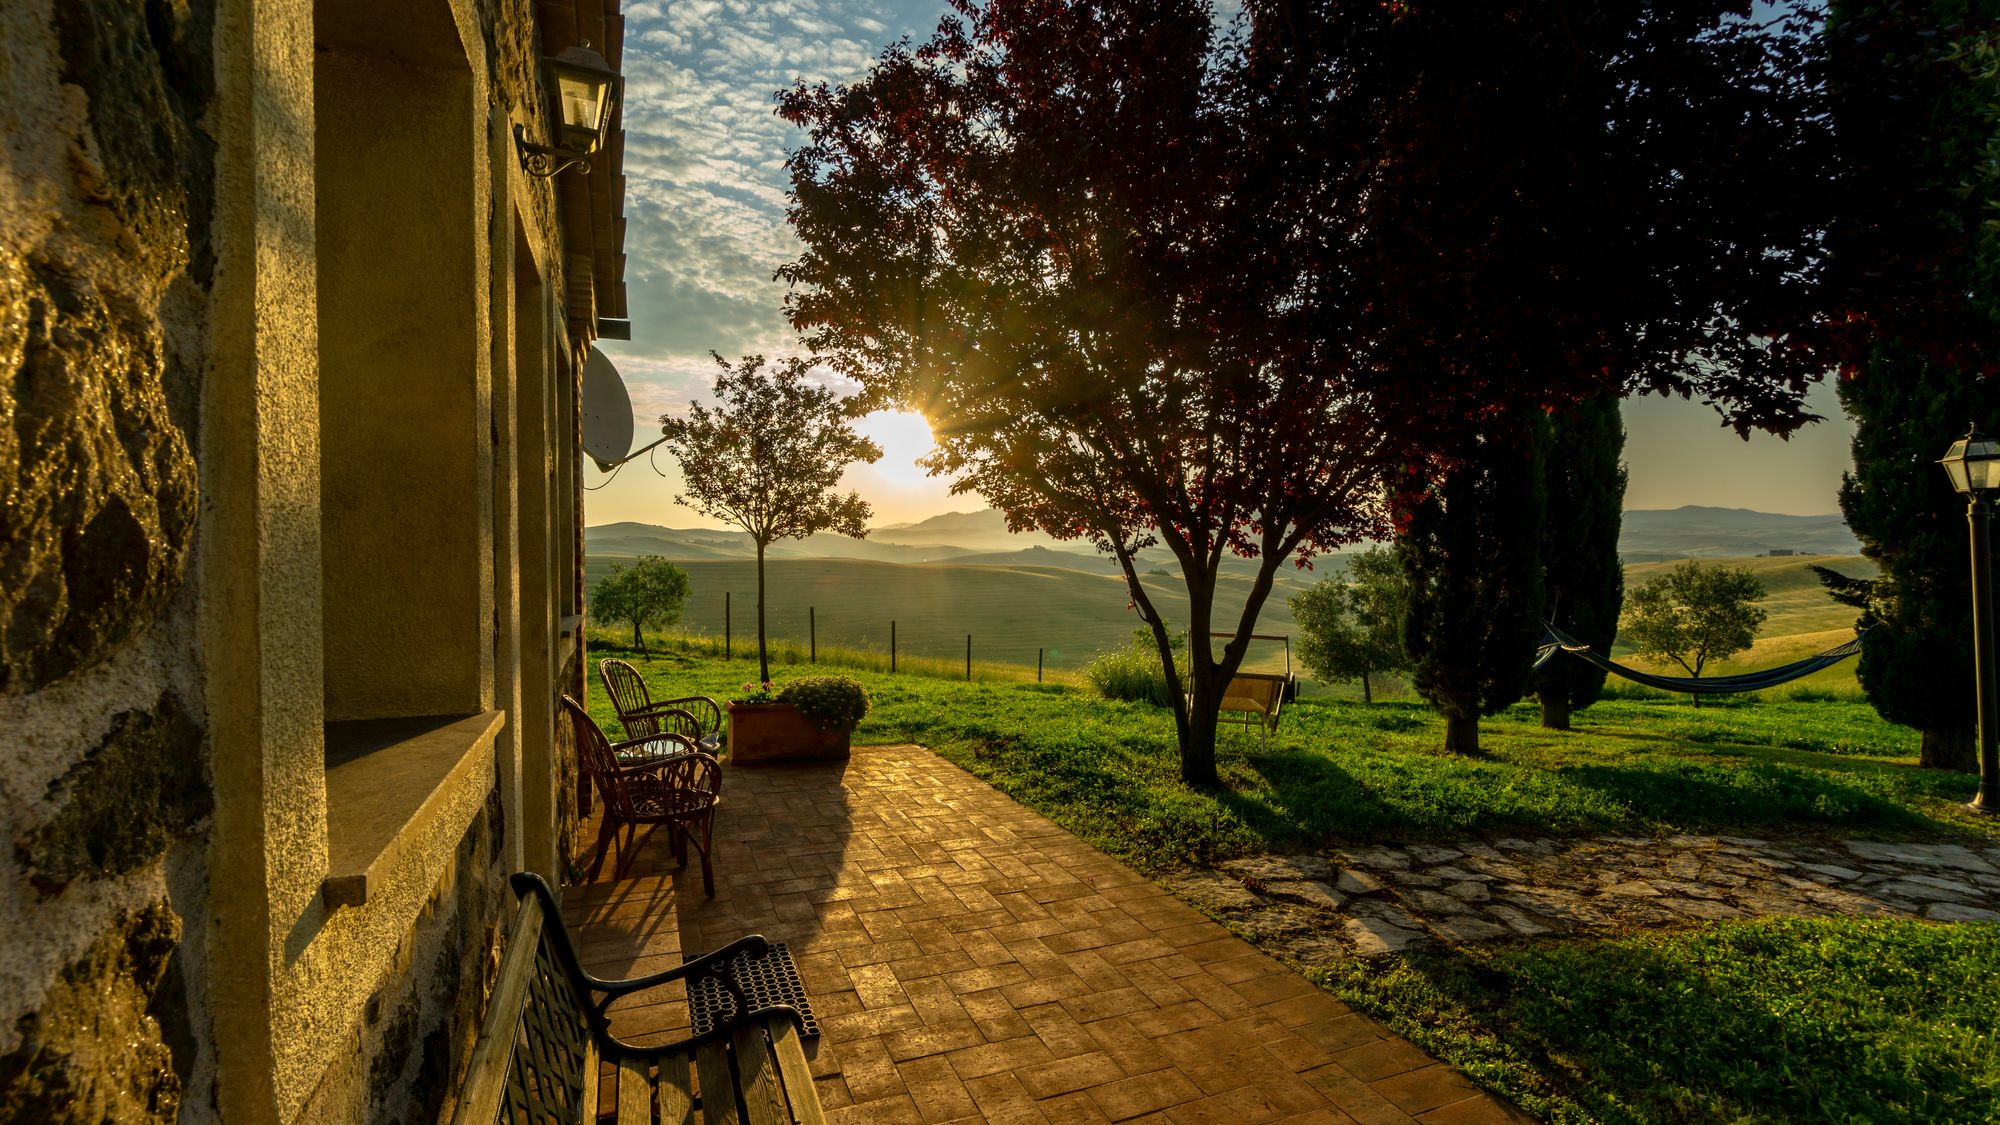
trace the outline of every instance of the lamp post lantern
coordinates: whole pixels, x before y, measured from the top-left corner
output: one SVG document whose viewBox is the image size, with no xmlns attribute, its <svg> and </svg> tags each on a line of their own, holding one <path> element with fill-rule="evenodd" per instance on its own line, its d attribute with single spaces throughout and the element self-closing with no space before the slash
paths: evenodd
<svg viewBox="0 0 2000 1125">
<path fill-rule="evenodd" d="M 1979 753 L 1979 788 L 1969 807 L 1989 815 L 2000 811 L 2000 705 L 1995 692 L 1996 658 L 1993 601 L 1989 495 L 2000 488 L 2000 443 L 1987 438 L 1974 426 L 1965 437 L 1952 445 L 1940 462 L 1956 490 L 1967 496 L 1971 546 L 1974 655 Z"/>
<path fill-rule="evenodd" d="M 558 55 L 542 60 L 544 84 L 551 94 L 551 126 L 553 147 L 528 142 L 524 125 L 516 123 L 514 132 L 522 168 L 534 175 L 546 177 L 571 167 L 588 172 L 588 160 L 603 144 L 622 93 L 622 77 L 586 44 L 567 48 Z"/>
</svg>

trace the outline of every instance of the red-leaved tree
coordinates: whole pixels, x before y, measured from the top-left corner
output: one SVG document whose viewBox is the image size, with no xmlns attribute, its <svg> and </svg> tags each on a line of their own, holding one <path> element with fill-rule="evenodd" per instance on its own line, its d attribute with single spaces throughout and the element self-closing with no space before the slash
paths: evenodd
<svg viewBox="0 0 2000 1125">
<path fill-rule="evenodd" d="M 1803 420 L 1793 282 L 1809 271 L 1785 205 L 1766 209 L 1780 221 L 1693 214 L 1668 183 L 1648 192 L 1607 148 L 1608 105 L 1623 82 L 1667 81 L 1667 71 L 1606 78 L 1616 46 L 1570 52 L 1582 106 L 1553 138 L 1517 120 L 1484 137 L 1508 105 L 1561 103 L 1541 73 L 1499 71 L 1491 82 L 1534 80 L 1536 96 L 1488 106 L 1486 83 L 1445 81 L 1433 67 L 1493 46 L 1421 4 L 1250 4 L 1234 29 L 1221 34 L 1206 4 L 1052 0 L 964 1 L 923 46 L 892 46 L 856 85 L 797 87 L 780 94 L 780 113 L 808 133 L 792 160 L 792 222 L 806 250 L 784 269 L 790 316 L 817 354 L 879 396 L 916 407 L 931 420 L 940 445 L 931 467 L 1004 510 L 1012 527 L 1089 540 L 1118 559 L 1172 684 L 1183 779 L 1216 785 L 1214 719 L 1280 566 L 1388 530 L 1387 481 L 1448 468 L 1454 440 L 1506 405 L 1558 405 L 1623 384 L 1699 394 L 1745 424 L 1785 430 Z M 1672 248 L 1671 278 L 1632 283 L 1646 297 L 1692 295 L 1694 329 L 1670 332 L 1597 292 L 1618 249 L 1645 248 L 1650 237 Z M 1696 58 L 1733 49 L 1717 3 L 1706 25 L 1646 16 L 1634 0 L 1620 45 L 1632 47 L 1635 22 Z M 1135 552 L 1156 543 L 1176 556 L 1189 597 L 1189 621 L 1169 624 L 1138 580 Z M 1751 136 L 1731 84 L 1755 54 L 1747 51 L 1698 71 L 1702 91 L 1731 102 L 1708 110 Z M 1556 4 L 1510 4 L 1518 31 L 1560 54 Z M 1242 605 L 1218 603 L 1218 572 L 1231 556 L 1254 561 L 1254 578 Z M 1512 318 L 1545 326 L 1494 345 L 1480 330 Z M 1725 162 L 1689 130 L 1676 141 L 1699 150 L 1692 171 Z M 1663 264 L 1650 250 L 1626 265 L 1644 276 Z M 1746 305 L 1725 292 L 1737 280 L 1761 286 Z M 1718 190 L 1683 189 L 1708 207 Z M 1178 651 L 1175 624 L 1198 640 Z"/>
</svg>

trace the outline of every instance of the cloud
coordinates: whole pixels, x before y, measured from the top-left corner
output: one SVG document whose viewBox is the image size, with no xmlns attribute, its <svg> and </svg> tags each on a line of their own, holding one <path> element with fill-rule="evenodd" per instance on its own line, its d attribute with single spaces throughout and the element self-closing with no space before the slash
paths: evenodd
<svg viewBox="0 0 2000 1125">
<path fill-rule="evenodd" d="M 857 0 L 628 0 L 624 59 L 627 287 L 635 339 L 602 344 L 625 374 L 643 434 L 670 405 L 704 394 L 713 372 L 710 350 L 732 357 L 758 352 L 776 358 L 798 350 L 783 313 L 784 288 L 772 275 L 800 249 L 784 218 L 788 182 L 782 164 L 800 135 L 773 113 L 775 91 L 801 81 L 843 83 L 860 78 L 880 49 L 904 35 L 925 36 L 947 9 L 942 0 L 894 3 Z"/>
</svg>

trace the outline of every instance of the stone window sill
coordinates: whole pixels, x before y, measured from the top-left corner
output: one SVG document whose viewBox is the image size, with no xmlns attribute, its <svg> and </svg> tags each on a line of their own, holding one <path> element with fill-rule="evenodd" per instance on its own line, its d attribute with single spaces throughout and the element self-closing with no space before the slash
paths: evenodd
<svg viewBox="0 0 2000 1125">
<path fill-rule="evenodd" d="M 362 905 L 399 864 L 407 848 L 451 802 L 447 799 L 474 770 L 478 754 L 489 752 L 505 716 L 498 710 L 467 716 L 434 716 L 337 722 L 325 724 L 329 871 L 321 889 L 328 907 Z"/>
</svg>

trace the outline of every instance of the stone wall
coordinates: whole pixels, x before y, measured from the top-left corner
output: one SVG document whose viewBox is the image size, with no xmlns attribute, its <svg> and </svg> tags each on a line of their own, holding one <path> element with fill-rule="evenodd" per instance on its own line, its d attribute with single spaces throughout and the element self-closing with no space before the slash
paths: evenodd
<svg viewBox="0 0 2000 1125">
<path fill-rule="evenodd" d="M 212 805 L 189 574 L 199 497 L 194 449 L 213 261 L 209 240 L 214 144 L 200 125 L 213 93 L 213 12 L 210 0 L 29 0 L 0 7 L 0 376 L 0 732 L 0 934 L 0 1119 L 51 1123 L 202 1119 L 215 1066 L 206 1031 L 204 934 L 206 835 Z"/>
<path fill-rule="evenodd" d="M 497 788 L 461 840 L 451 866 L 430 896 L 413 929 L 399 947 L 390 974 L 368 1000 L 359 1032 L 326 1074 L 299 1119 L 319 1125 L 411 1125 L 446 1119 L 484 1013 L 484 1001 L 498 966 L 500 932 L 511 915 L 513 897 L 504 884 L 504 826 Z"/>
</svg>

